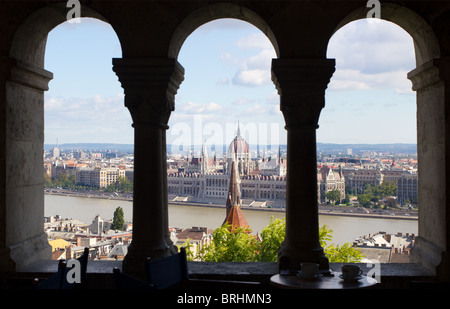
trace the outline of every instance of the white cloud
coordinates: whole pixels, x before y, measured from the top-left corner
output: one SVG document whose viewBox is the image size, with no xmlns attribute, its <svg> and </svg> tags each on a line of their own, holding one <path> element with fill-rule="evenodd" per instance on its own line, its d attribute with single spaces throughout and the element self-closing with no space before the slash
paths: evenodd
<svg viewBox="0 0 450 309">
<path fill-rule="evenodd" d="M 255 49 L 253 48 L 260 49 L 273 49 L 273 46 L 269 40 L 263 33 L 259 32 L 258 33 L 254 33 L 242 38 L 241 38 L 236 41 L 236 46 L 237 46 L 242 49 Z"/>
<path fill-rule="evenodd" d="M 271 65 L 272 59 L 276 57 L 275 51 L 272 49 L 264 49 L 256 55 L 249 58 L 248 58 L 244 64 L 245 67 L 253 69 L 263 69 L 269 71 L 271 70 Z"/>
<path fill-rule="evenodd" d="M 235 99 L 232 103 L 234 105 L 245 105 L 249 104 L 253 102 L 255 102 L 255 100 L 251 100 L 246 98 L 237 98 L 239 99 Z"/>
<path fill-rule="evenodd" d="M 266 105 L 256 104 L 253 105 L 249 107 L 241 113 L 241 115 L 246 116 L 254 116 L 267 115 L 269 111 L 270 107 Z"/>
<path fill-rule="evenodd" d="M 74 141 L 99 142 L 116 142 L 128 140 L 132 140 L 133 136 L 131 125 L 132 120 L 129 111 L 123 104 L 123 94 L 119 93 L 115 96 L 111 97 L 105 97 L 101 95 L 96 95 L 90 98 L 69 98 L 45 96 L 44 106 L 45 118 L 45 140 L 53 142 L 56 136 L 67 142 Z"/>
<path fill-rule="evenodd" d="M 266 103 L 269 104 L 279 106 L 280 102 L 280 97 L 278 93 L 278 91 L 274 91 L 267 95 L 266 99 Z"/>
<path fill-rule="evenodd" d="M 188 102 L 186 103 L 181 105 L 180 108 L 181 112 L 187 113 L 190 114 L 205 114 L 214 113 L 219 111 L 222 110 L 222 106 L 218 104 L 213 102 L 206 104 L 197 103 L 193 102 Z"/>
<path fill-rule="evenodd" d="M 269 71 L 257 69 L 251 69 L 253 70 L 248 70 L 238 71 L 234 77 L 232 82 L 236 85 L 255 87 L 258 86 L 262 86 L 266 85 L 271 82 L 271 76 Z"/>
<path fill-rule="evenodd" d="M 401 93 L 405 94 L 409 93 L 413 93 L 411 89 L 411 83 L 407 78 L 407 72 L 405 71 L 386 72 L 374 74 L 367 74 L 357 70 L 347 69 L 345 70 L 337 70 L 330 81 L 328 88 L 331 90 L 366 90 L 380 88 L 391 88 L 395 89 L 396 93 Z"/>
<path fill-rule="evenodd" d="M 414 55 L 414 47 L 412 38 L 408 33 L 399 27 L 389 22 L 385 21 L 378 23 L 370 23 L 365 20 L 359 20 L 348 24 L 335 33 L 328 44 L 327 57 L 336 59 L 336 65 L 337 69 L 349 69 L 358 70 L 367 74 L 376 74 L 384 72 L 409 71 L 415 68 Z"/>
<path fill-rule="evenodd" d="M 233 53 L 227 52 L 221 52 L 219 57 L 222 62 L 233 65 L 239 65 L 239 60 L 235 58 L 232 54 Z"/>
<path fill-rule="evenodd" d="M 230 82 L 228 78 L 225 77 L 220 79 L 216 82 L 216 85 L 221 86 L 225 86 L 230 84 Z"/>
<path fill-rule="evenodd" d="M 252 87 L 263 86 L 272 84 L 270 71 L 272 59 L 276 57 L 276 54 L 268 38 L 264 34 L 257 32 L 243 37 L 236 41 L 236 46 L 242 50 L 256 50 L 257 53 L 244 58 L 239 61 L 229 53 L 223 53 L 220 58 L 229 62 L 238 65 L 239 67 L 232 81 L 236 85 Z"/>
</svg>

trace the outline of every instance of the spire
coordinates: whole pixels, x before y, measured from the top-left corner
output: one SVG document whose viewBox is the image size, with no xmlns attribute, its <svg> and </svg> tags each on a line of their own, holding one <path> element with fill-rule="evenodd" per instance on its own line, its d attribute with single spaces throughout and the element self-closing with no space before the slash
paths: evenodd
<svg viewBox="0 0 450 309">
<path fill-rule="evenodd" d="M 208 157 L 207 153 L 206 144 L 206 139 L 205 142 L 202 146 L 201 155 L 202 159 L 206 158 Z"/>
<path fill-rule="evenodd" d="M 227 217 L 231 208 L 236 205 L 241 205 L 240 196 L 240 192 L 238 175 L 237 173 L 235 161 L 233 160 L 231 164 L 231 169 L 229 185 L 228 194 L 226 203 Z"/>
<path fill-rule="evenodd" d="M 206 141 L 205 139 L 205 144 L 202 145 L 201 154 L 200 162 L 201 166 L 201 173 L 203 174 L 208 172 L 208 157 L 206 147 Z"/>
<path fill-rule="evenodd" d="M 282 162 L 281 157 L 281 146 L 279 146 L 278 155 L 278 163 L 280 166 Z"/>
<path fill-rule="evenodd" d="M 231 171 L 229 187 L 227 199 L 226 204 L 226 216 L 223 225 L 229 225 L 232 232 L 233 230 L 240 228 L 244 228 L 250 230 L 249 225 L 241 209 L 241 199 L 239 185 L 239 180 L 234 159 L 231 164 Z"/>
<path fill-rule="evenodd" d="M 240 133 L 240 127 L 239 120 L 238 118 L 238 123 L 237 136 L 238 136 L 242 135 Z"/>
</svg>

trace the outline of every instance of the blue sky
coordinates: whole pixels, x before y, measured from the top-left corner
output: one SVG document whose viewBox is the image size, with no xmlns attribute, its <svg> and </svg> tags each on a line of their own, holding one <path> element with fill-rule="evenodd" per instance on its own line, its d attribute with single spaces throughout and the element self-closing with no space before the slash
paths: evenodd
<svg viewBox="0 0 450 309">
<path fill-rule="evenodd" d="M 279 110 L 279 97 L 270 78 L 270 65 L 275 53 L 268 39 L 254 26 L 240 20 L 224 19 L 205 24 L 188 37 L 181 49 L 178 60 L 185 69 L 185 78 L 176 97 L 176 105 L 169 122 L 168 143 L 189 147 L 190 143 L 214 145 L 228 144 L 235 135 L 238 121 L 242 133 L 251 144 L 285 144 L 284 118 Z M 317 134 L 317 142 L 340 143 L 416 143 L 415 95 L 405 75 L 415 67 L 413 42 L 411 38 L 405 31 L 389 22 L 370 22 L 363 20 L 348 24 L 335 34 L 329 44 L 327 57 L 336 59 L 336 70 L 326 92 L 326 106 L 322 111 Z M 110 143 L 133 143 L 133 133 L 130 115 L 123 102 L 123 91 L 112 68 L 112 58 L 121 57 L 120 44 L 113 30 L 108 24 L 92 19 L 83 19 L 79 24 L 63 23 L 49 33 L 46 52 L 46 69 L 54 73 L 54 78 L 50 83 L 50 89 L 45 96 L 45 143 L 105 142 Z"/>
</svg>

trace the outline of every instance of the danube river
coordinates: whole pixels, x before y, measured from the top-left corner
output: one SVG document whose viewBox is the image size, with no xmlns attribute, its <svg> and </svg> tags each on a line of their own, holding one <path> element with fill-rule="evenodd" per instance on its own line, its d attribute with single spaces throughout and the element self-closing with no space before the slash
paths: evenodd
<svg viewBox="0 0 450 309">
<path fill-rule="evenodd" d="M 120 206 L 124 211 L 125 221 L 132 222 L 132 202 L 128 201 L 77 197 L 50 195 L 45 195 L 45 216 L 52 216 L 59 215 L 64 218 L 69 218 L 76 219 L 84 223 L 90 224 L 96 215 L 105 220 L 109 220 L 113 218 L 113 214 L 116 208 Z M 360 236 L 371 234 L 381 231 L 389 233 L 397 233 L 397 232 L 418 234 L 418 227 L 417 220 L 411 220 L 357 217 L 341 216 L 319 215 L 319 225 L 326 225 L 333 230 L 333 236 L 332 243 L 337 244 L 341 244 L 352 241 Z M 211 207 L 201 207 L 178 205 L 171 205 L 169 207 L 169 223 L 170 227 L 184 228 L 189 228 L 194 226 L 205 227 L 212 229 L 219 227 L 223 223 L 225 216 L 225 208 Z M 284 218 L 284 212 L 266 211 L 260 211 L 243 209 L 243 212 L 254 234 L 260 231 L 269 224 L 272 218 Z"/>
</svg>

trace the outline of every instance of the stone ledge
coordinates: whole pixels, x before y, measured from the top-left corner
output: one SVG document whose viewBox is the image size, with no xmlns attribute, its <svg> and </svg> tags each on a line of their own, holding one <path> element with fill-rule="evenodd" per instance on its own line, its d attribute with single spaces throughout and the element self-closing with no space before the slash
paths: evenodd
<svg viewBox="0 0 450 309">
<path fill-rule="evenodd" d="M 280 289 L 271 285 L 270 277 L 278 272 L 277 263 L 252 262 L 244 263 L 188 262 L 189 272 L 192 281 L 185 289 L 193 290 L 225 291 L 223 289 L 238 290 L 242 287 L 246 292 L 258 290 L 277 294 Z M 433 275 L 418 264 L 381 264 L 381 283 L 368 290 L 384 291 L 389 292 L 399 290 L 406 290 L 429 289 L 440 290 L 450 288 L 449 283 L 439 283 Z M 35 286 L 34 281 L 35 277 L 43 280 L 56 271 L 58 261 L 48 260 L 37 262 L 14 273 L 0 274 L 0 290 L 33 290 Z M 115 266 L 121 268 L 123 261 L 89 261 L 88 266 L 88 280 L 82 289 L 86 292 L 98 290 L 114 290 L 115 286 L 112 274 Z M 333 271 L 340 272 L 341 263 L 332 263 L 329 268 Z M 363 269 L 365 273 L 373 267 L 364 263 L 358 263 Z M 253 286 L 245 285 L 245 281 L 257 281 L 261 285 Z M 219 281 L 205 283 L 194 279 L 211 279 Z M 180 289 L 174 289 L 175 294 L 180 293 Z M 220 280 L 233 281 L 231 284 Z M 243 285 L 237 281 L 244 281 Z M 78 288 L 76 292 L 81 292 Z M 331 292 L 327 289 L 326 293 Z"/>
<path fill-rule="evenodd" d="M 189 274 L 196 277 L 231 276 L 237 277 L 270 276 L 278 273 L 278 267 L 277 263 L 267 262 L 234 262 L 226 263 L 204 262 L 188 262 Z M 392 277 L 401 278 L 433 278 L 434 274 L 419 264 L 407 263 L 392 263 L 390 264 L 380 264 L 380 268 L 381 278 L 388 278 Z M 58 261 L 52 260 L 42 260 L 18 270 L 16 274 L 48 274 L 56 271 Z M 105 274 L 112 273 L 114 267 L 122 268 L 122 261 L 88 261 L 88 274 Z M 357 263 L 365 273 L 372 269 L 371 264 Z M 340 268 L 343 263 L 331 263 L 330 268 L 332 271 L 339 272 Z"/>
</svg>

